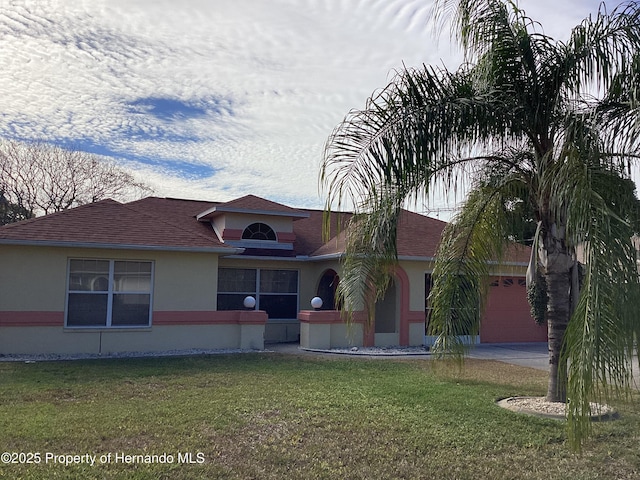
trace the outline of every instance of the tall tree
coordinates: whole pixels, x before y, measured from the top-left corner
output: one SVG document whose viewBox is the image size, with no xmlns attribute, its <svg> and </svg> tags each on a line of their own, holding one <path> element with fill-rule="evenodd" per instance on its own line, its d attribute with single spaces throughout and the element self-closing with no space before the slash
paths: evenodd
<svg viewBox="0 0 640 480">
<path fill-rule="evenodd" d="M 350 112 L 328 139 L 320 179 L 328 192 L 327 210 L 350 202 L 358 213 L 351 227 L 339 292 L 347 313 L 381 296 L 396 258 L 395 232 L 400 210 L 409 201 L 428 200 L 438 184 L 450 190 L 465 182 L 471 186 L 463 207 L 444 232 L 433 275 L 430 326 L 440 351 L 464 353 L 456 331 L 478 331 L 480 318 L 477 307 L 479 291 L 485 299 L 491 262 L 502 258 L 513 230 L 514 210 L 522 202 L 529 203 L 522 213 L 532 212 L 537 227 L 533 244 L 529 289 L 546 283 L 545 314 L 548 330 L 550 371 L 547 398 L 551 401 L 565 401 L 569 396 L 569 439 L 575 448 L 589 431 L 590 401 L 606 401 L 631 386 L 630 362 L 640 334 L 640 288 L 632 236 L 638 229 L 638 202 L 629 176 L 632 163 L 638 159 L 640 136 L 640 7 L 634 1 L 607 12 L 604 3 L 597 14 L 576 25 L 566 43 L 540 33 L 540 25 L 527 17 L 514 0 L 436 0 L 433 19 L 441 26 L 449 25 L 465 52 L 465 63 L 456 71 L 430 66 L 400 71 L 390 84 L 369 99 L 364 109 Z M 577 261 L 581 250 L 584 266 Z"/>
<path fill-rule="evenodd" d="M 11 140 L 1 140 L 0 145 L 0 189 L 7 204 L 27 218 L 40 214 L 46 214 L 63 210 L 109 197 L 116 199 L 141 196 L 150 192 L 150 188 L 137 180 L 129 173 L 113 163 L 90 153 L 65 148 L 41 142 L 19 142 Z"/>
<path fill-rule="evenodd" d="M 26 208 L 20 206 L 12 203 L 7 200 L 4 195 L 4 192 L 0 191 L 0 226 L 5 224 L 12 223 L 33 217 Z"/>
</svg>

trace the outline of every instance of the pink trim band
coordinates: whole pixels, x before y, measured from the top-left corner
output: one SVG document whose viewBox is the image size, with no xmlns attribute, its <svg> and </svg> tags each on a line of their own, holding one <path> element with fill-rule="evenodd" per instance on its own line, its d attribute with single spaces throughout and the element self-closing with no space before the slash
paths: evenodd
<svg viewBox="0 0 640 480">
<path fill-rule="evenodd" d="M 64 327 L 64 312 L 48 311 L 0 311 L 0 327 L 28 327 L 43 326 Z"/>
</svg>

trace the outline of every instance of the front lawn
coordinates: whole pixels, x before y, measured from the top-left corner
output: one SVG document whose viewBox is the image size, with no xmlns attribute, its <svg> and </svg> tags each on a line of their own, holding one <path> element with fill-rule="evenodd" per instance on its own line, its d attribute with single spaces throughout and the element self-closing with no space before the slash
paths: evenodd
<svg viewBox="0 0 640 480">
<path fill-rule="evenodd" d="M 594 425 L 594 434 L 581 456 L 568 452 L 563 422 L 520 415 L 495 406 L 496 399 L 514 395 L 543 395 L 547 373 L 497 362 L 468 360 L 463 372 L 423 359 L 401 360 L 344 357 L 340 359 L 261 353 L 179 358 L 157 358 L 40 363 L 0 363 L 0 452 L 10 452 L 9 463 L 0 464 L 0 478 L 121 478 L 160 479 L 224 478 L 261 479 L 384 479 L 619 479 L 640 477 L 640 408 L 637 402 L 617 405 L 621 419 Z"/>
</svg>

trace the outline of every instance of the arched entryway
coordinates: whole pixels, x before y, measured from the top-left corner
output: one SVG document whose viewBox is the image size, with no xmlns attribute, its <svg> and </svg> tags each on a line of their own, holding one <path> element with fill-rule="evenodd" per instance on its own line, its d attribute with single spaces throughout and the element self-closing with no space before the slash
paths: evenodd
<svg viewBox="0 0 640 480">
<path fill-rule="evenodd" d="M 363 346 L 408 346 L 410 338 L 410 288 L 409 279 L 406 273 L 401 267 L 397 267 L 394 273 L 393 279 L 383 299 L 376 303 L 372 325 L 367 325 L 365 312 L 356 312 L 357 322 L 365 322 L 362 326 Z M 337 310 L 336 299 L 336 289 L 340 278 L 334 269 L 327 269 L 320 278 L 316 290 L 316 295 L 324 301 L 321 310 Z M 424 329 L 424 317 L 421 316 L 421 328 Z"/>
<path fill-rule="evenodd" d="M 321 277 L 316 290 L 316 295 L 322 299 L 323 303 L 321 310 L 333 310 L 337 309 L 336 300 L 336 289 L 339 281 L 339 277 L 336 271 L 332 269 L 327 269 Z"/>
<path fill-rule="evenodd" d="M 400 317 L 400 306 L 398 300 L 398 287 L 396 282 L 392 281 L 387 289 L 384 298 L 378 301 L 375 306 L 374 333 L 374 344 L 377 346 L 387 346 L 400 345 L 399 331 Z"/>
<path fill-rule="evenodd" d="M 410 330 L 409 322 L 410 320 L 410 287 L 409 278 L 406 272 L 399 265 L 395 269 L 393 279 L 384 297 L 376 306 L 376 321 L 374 327 L 369 334 L 365 334 L 365 344 L 380 346 L 396 345 L 405 346 L 409 346 Z"/>
</svg>

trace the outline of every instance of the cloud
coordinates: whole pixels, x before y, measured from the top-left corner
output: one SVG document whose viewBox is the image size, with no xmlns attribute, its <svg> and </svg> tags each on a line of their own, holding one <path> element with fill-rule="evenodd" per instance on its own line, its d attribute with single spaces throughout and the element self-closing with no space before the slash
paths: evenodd
<svg viewBox="0 0 640 480">
<path fill-rule="evenodd" d="M 427 63 L 456 68 L 462 60 L 445 35 L 436 41 L 428 22 L 430 4 L 421 0 L 193 0 L 111 0 L 69 3 L 63 0 L 4 1 L 0 10 L 0 89 L 4 107 L 0 117 L 0 135 L 25 139 L 44 139 L 78 146 L 115 159 L 154 185 L 158 194 L 223 201 L 250 192 L 297 206 L 323 206 L 318 190 L 318 171 L 325 139 L 350 109 L 363 107 L 368 96 L 388 82 L 395 69 Z M 563 2 L 524 0 L 519 3 L 533 17 L 541 20 L 547 34 L 560 36 L 598 6 L 597 0 L 570 0 Z"/>
</svg>

